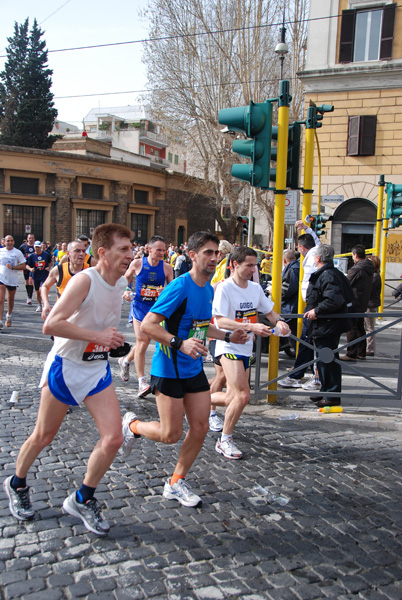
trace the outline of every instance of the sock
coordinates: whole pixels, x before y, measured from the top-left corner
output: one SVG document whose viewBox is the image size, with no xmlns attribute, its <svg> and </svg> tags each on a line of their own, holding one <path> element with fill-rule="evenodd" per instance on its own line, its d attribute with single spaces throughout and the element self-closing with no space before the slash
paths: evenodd
<svg viewBox="0 0 402 600">
<path fill-rule="evenodd" d="M 12 314 L 13 313 L 8 313 L 7 311 L 6 315 L 6 319 L 10 318 Z"/>
<path fill-rule="evenodd" d="M 141 434 L 138 434 L 137 429 L 137 424 L 140 422 L 139 419 L 136 419 L 130 423 L 129 427 L 132 432 L 136 435 L 138 436 Z"/>
<path fill-rule="evenodd" d="M 125 366 L 130 365 L 130 363 L 125 357 L 123 360 L 123 365 Z"/>
<path fill-rule="evenodd" d="M 228 441 L 228 440 L 232 439 L 232 434 L 226 434 L 222 433 L 221 436 L 221 442 Z"/>
<path fill-rule="evenodd" d="M 76 498 L 78 502 L 83 504 L 92 499 L 94 495 L 95 491 L 96 488 L 90 487 L 84 484 L 82 484 L 78 491 L 76 493 Z"/>
<path fill-rule="evenodd" d="M 33 286 L 31 285 L 27 285 L 29 286 L 26 286 L 28 298 L 32 300 L 33 292 Z"/>
<path fill-rule="evenodd" d="M 10 483 L 10 485 L 14 490 L 27 487 L 26 482 L 26 477 L 22 478 L 20 478 L 16 475 L 14 475 Z"/>
<path fill-rule="evenodd" d="M 173 473 L 173 474 L 170 481 L 170 485 L 172 486 L 176 483 L 181 479 L 185 479 L 185 476 L 181 475 L 177 473 Z"/>
<path fill-rule="evenodd" d="M 146 381 L 146 377 L 144 376 L 138 378 L 140 384 L 141 383 Z"/>
<path fill-rule="evenodd" d="M 216 414 L 216 410 L 211 410 L 210 412 L 210 416 L 215 416 Z"/>
</svg>

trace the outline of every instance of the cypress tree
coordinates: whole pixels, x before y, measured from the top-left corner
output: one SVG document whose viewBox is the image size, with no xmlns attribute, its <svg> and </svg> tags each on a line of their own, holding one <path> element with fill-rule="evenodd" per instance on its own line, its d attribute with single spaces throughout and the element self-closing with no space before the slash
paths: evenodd
<svg viewBox="0 0 402 600">
<path fill-rule="evenodd" d="M 47 57 L 46 42 L 42 39 L 43 33 L 35 20 L 28 38 L 29 19 L 21 25 L 15 23 L 14 36 L 8 39 L 9 45 L 7 49 L 7 62 L 4 70 L 0 75 L 0 138 L 2 144 L 44 149 L 49 148 L 57 137 L 48 135 L 57 116 L 57 111 L 54 107 L 53 96 L 51 89 L 51 80 L 52 70 L 47 67 Z"/>
</svg>

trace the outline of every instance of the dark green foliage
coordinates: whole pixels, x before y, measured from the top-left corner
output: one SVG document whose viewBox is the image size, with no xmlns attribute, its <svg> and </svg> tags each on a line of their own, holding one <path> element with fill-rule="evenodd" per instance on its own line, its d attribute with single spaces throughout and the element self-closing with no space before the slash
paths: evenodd
<svg viewBox="0 0 402 600">
<path fill-rule="evenodd" d="M 13 37 L 8 38 L 7 61 L 4 69 L 0 74 L 0 144 L 45 149 L 51 147 L 56 137 L 48 135 L 57 116 L 57 111 L 54 107 L 53 96 L 50 90 L 52 83 L 51 78 L 52 70 L 47 67 L 47 56 L 46 43 L 42 39 L 43 33 L 35 20 L 32 29 L 28 33 L 29 19 L 22 24 L 15 24 Z"/>
</svg>

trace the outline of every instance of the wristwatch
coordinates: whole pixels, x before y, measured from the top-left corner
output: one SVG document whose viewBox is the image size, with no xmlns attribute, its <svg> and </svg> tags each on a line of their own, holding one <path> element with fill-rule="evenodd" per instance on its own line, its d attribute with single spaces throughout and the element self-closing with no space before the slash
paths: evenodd
<svg viewBox="0 0 402 600">
<path fill-rule="evenodd" d="M 225 334 L 225 335 L 224 339 L 225 343 L 230 343 L 230 336 L 232 332 L 228 331 Z"/>
<path fill-rule="evenodd" d="M 183 339 L 175 336 L 171 338 L 169 343 L 172 349 L 179 350 L 183 342 Z"/>
</svg>

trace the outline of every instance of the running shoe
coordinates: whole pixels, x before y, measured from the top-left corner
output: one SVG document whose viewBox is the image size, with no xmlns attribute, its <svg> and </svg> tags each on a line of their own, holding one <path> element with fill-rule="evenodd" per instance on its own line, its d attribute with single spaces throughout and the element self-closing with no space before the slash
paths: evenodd
<svg viewBox="0 0 402 600">
<path fill-rule="evenodd" d="M 321 388 L 321 383 L 318 378 L 317 378 L 313 376 L 309 381 L 301 385 L 304 390 L 310 390 L 308 391 L 316 390 L 320 390 Z"/>
<path fill-rule="evenodd" d="M 28 305 L 32 305 L 32 299 L 28 298 L 27 297 L 26 304 Z"/>
<path fill-rule="evenodd" d="M 119 374 L 121 379 L 126 382 L 129 381 L 130 375 L 129 371 L 130 367 L 130 363 L 126 364 L 124 363 L 125 359 L 124 355 L 123 357 L 119 358 L 118 363 L 120 367 L 120 372 Z"/>
<path fill-rule="evenodd" d="M 42 306 L 40 305 L 39 304 L 35 312 L 42 312 Z"/>
<path fill-rule="evenodd" d="M 229 440 L 222 441 L 219 438 L 216 443 L 215 450 L 219 453 L 223 455 L 227 458 L 236 460 L 241 458 L 243 454 L 237 447 L 234 442 L 232 438 L 227 439 Z"/>
<path fill-rule="evenodd" d="M 98 502 L 95 497 L 83 504 L 78 502 L 76 499 L 76 492 L 74 492 L 63 501 L 63 508 L 65 512 L 73 516 L 75 516 L 81 519 L 88 530 L 98 535 L 105 535 L 110 529 L 109 523 L 104 519 L 100 511 Z"/>
<path fill-rule="evenodd" d="M 137 418 L 136 414 L 132 412 L 127 412 L 124 416 L 122 422 L 122 431 L 124 439 L 123 444 L 119 450 L 120 454 L 123 454 L 126 458 L 130 455 L 135 441 L 135 437 L 134 433 L 130 430 L 130 423 L 136 420 Z"/>
<path fill-rule="evenodd" d="M 188 483 L 184 479 L 180 479 L 174 484 L 170 486 L 169 480 L 166 480 L 163 493 L 163 497 L 170 499 L 174 499 L 179 501 L 183 506 L 190 507 L 194 507 L 201 503 L 202 503 L 202 499 L 197 495 L 193 493 Z"/>
<path fill-rule="evenodd" d="M 5 323 L 6 327 L 11 327 L 12 323 L 11 314 L 10 316 L 7 312 L 6 317 Z"/>
<path fill-rule="evenodd" d="M 137 397 L 139 398 L 143 398 L 148 394 L 150 393 L 151 389 L 151 387 L 149 383 L 144 379 L 144 380 L 139 381 L 138 388 L 138 392 Z"/>
<path fill-rule="evenodd" d="M 279 382 L 277 382 L 281 387 L 290 388 L 295 388 L 302 387 L 302 383 L 301 379 L 295 379 L 288 376 L 284 378 L 277 381 Z"/>
<path fill-rule="evenodd" d="M 34 516 L 34 512 L 30 500 L 29 487 L 15 489 L 11 487 L 12 475 L 3 482 L 4 491 L 9 499 L 9 510 L 12 515 L 19 520 L 23 521 L 32 519 Z"/>
<path fill-rule="evenodd" d="M 209 416 L 209 430 L 215 432 L 217 432 L 222 431 L 223 427 L 223 422 L 221 418 L 216 414 Z"/>
</svg>

